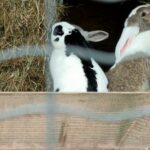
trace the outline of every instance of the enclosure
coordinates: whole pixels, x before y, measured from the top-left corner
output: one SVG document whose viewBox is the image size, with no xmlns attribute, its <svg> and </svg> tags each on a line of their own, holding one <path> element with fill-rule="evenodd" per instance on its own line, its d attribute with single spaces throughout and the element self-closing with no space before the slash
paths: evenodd
<svg viewBox="0 0 150 150">
<path fill-rule="evenodd" d="M 89 0 L 35 0 L 2 0 L 0 4 L 0 92 L 0 149 L 39 149 L 43 150 L 47 149 L 52 150 L 60 149 L 69 150 L 91 150 L 114 149 L 134 149 L 145 150 L 150 148 L 150 96 L 149 92 L 116 92 L 112 91 L 108 93 L 52 93 L 52 81 L 48 67 L 48 63 L 52 48 L 50 42 L 51 27 L 55 22 L 64 20 L 80 26 L 86 30 L 102 30 L 107 31 L 110 35 L 108 39 L 99 43 L 91 43 L 94 49 L 114 54 L 116 44 L 122 32 L 124 21 L 132 9 L 139 5 L 149 1 L 132 0 L 116 3 L 107 3 Z M 106 73 L 113 64 L 109 64 L 99 63 Z"/>
</svg>

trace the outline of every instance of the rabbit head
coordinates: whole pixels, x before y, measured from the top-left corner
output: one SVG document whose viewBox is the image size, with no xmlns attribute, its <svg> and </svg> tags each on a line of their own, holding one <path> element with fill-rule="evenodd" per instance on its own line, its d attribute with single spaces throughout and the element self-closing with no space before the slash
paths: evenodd
<svg viewBox="0 0 150 150">
<path fill-rule="evenodd" d="M 52 27 L 51 40 L 52 46 L 56 49 L 62 49 L 66 47 L 65 41 L 65 37 L 68 35 L 71 35 L 73 30 L 75 30 L 75 27 L 72 25 L 66 22 L 57 22 L 59 23 L 55 23 Z"/>
<path fill-rule="evenodd" d="M 65 48 L 66 44 L 65 38 L 67 37 L 65 36 L 71 35 L 74 30 L 75 32 L 75 30 L 79 32 L 80 32 L 80 33 L 86 41 L 97 42 L 101 41 L 107 38 L 108 38 L 109 34 L 107 32 L 99 30 L 93 31 L 86 31 L 84 30 L 80 27 L 79 26 L 70 24 L 67 22 L 62 21 L 62 22 L 55 23 L 52 28 L 51 38 L 51 42 L 54 48 Z"/>
</svg>

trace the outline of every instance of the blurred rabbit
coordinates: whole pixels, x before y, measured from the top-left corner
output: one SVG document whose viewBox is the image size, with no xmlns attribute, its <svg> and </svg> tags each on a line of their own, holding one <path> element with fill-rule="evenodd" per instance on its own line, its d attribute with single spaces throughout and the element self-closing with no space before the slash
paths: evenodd
<svg viewBox="0 0 150 150">
<path fill-rule="evenodd" d="M 150 35 L 150 4 L 145 4 L 147 5 L 142 5 L 137 7 L 132 11 L 128 17 L 125 22 L 123 31 L 120 38 L 118 42 L 115 50 L 116 60 L 115 64 L 119 62 L 124 58 L 122 57 L 128 56 L 134 54 L 138 52 L 145 52 L 149 54 L 150 54 L 150 50 L 149 52 L 150 46 L 150 41 L 149 43 Z"/>
<path fill-rule="evenodd" d="M 150 76 L 150 24 L 150 4 L 145 4 L 147 5 L 143 5 L 139 6 L 132 11 L 127 19 L 126 19 L 123 31 L 118 43 L 117 44 L 115 52 L 116 56 L 116 61 L 114 66 L 107 72 L 107 76 L 109 81 L 109 87 L 110 91 L 148 91 L 150 87 L 149 88 Z"/>
</svg>

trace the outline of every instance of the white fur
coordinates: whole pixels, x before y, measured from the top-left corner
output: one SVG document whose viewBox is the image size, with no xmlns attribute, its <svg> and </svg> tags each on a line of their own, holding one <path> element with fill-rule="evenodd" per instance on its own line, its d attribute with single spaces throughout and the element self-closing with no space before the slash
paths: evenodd
<svg viewBox="0 0 150 150">
<path fill-rule="evenodd" d="M 150 54 L 150 40 L 149 42 L 150 36 L 150 31 L 141 32 L 140 34 L 136 33 L 138 32 L 138 28 L 135 28 L 134 31 L 129 30 L 132 28 L 128 27 L 129 28 L 124 30 L 120 40 L 119 41 L 117 45 L 115 53 L 116 55 L 116 60 L 115 64 L 116 63 L 120 62 L 123 58 L 127 56 L 132 55 L 138 52 L 143 52 L 149 54 Z M 133 36 L 135 35 L 131 44 L 125 51 L 121 56 L 120 51 L 120 45 L 121 47 L 124 43 L 124 42 L 128 36 Z"/>
<path fill-rule="evenodd" d="M 53 47 L 53 49 L 50 61 L 50 68 L 53 80 L 54 86 L 54 92 L 57 88 L 60 89 L 60 92 L 87 92 L 88 82 L 87 77 L 86 77 L 84 72 L 82 63 L 80 59 L 76 55 L 72 54 L 68 57 L 66 55 L 66 46 L 64 42 L 64 39 L 66 35 L 70 34 L 69 30 L 70 31 L 73 30 L 75 27 L 65 22 L 60 22 L 62 23 L 58 23 L 53 26 L 52 31 L 53 31 L 56 26 L 56 25 L 60 24 L 63 26 L 63 30 L 65 34 L 63 36 L 59 37 L 61 39 L 57 42 L 54 41 L 54 39 L 58 36 L 51 35 L 51 40 Z M 97 75 L 96 73 L 98 88 L 98 92 L 104 92 L 108 91 L 107 88 L 108 81 L 104 73 L 97 63 L 92 59 L 93 69 L 96 71 Z"/>
<path fill-rule="evenodd" d="M 150 30 L 148 31 L 142 32 L 136 36 L 136 37 L 129 48 L 125 51 L 124 56 L 135 54 L 137 52 L 141 52 L 150 53 L 149 50 L 150 52 Z"/>
<path fill-rule="evenodd" d="M 106 76 L 103 71 L 95 61 L 94 59 L 90 59 L 92 60 L 93 68 L 96 72 L 97 74 L 96 75 L 98 86 L 98 91 L 101 92 L 101 91 L 104 92 L 108 92 L 107 85 L 108 85 L 108 81 L 106 77 Z"/>
<path fill-rule="evenodd" d="M 86 92 L 87 86 L 87 79 L 85 76 L 82 66 L 81 60 L 77 57 L 74 55 L 72 55 L 68 57 L 66 56 L 64 51 L 54 49 L 54 50 L 52 53 L 50 64 L 51 71 L 53 79 L 54 85 L 54 89 L 55 91 L 58 87 L 61 91 L 62 92 Z"/>
</svg>

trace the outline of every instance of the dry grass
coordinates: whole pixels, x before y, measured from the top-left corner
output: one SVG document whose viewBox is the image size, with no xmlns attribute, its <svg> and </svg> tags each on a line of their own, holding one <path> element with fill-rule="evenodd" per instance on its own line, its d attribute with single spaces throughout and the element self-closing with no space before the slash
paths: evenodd
<svg viewBox="0 0 150 150">
<path fill-rule="evenodd" d="M 3 0 L 0 5 L 0 15 L 1 13 L 0 20 L 1 33 L 0 38 L 0 49 L 8 48 L 9 47 L 18 46 L 23 44 L 27 44 L 42 43 L 44 42 L 45 36 L 44 23 L 43 25 L 44 19 L 44 1 L 42 0 Z"/>
<path fill-rule="evenodd" d="M 43 92 L 45 87 L 44 70 L 44 59 L 39 57 L 28 57 L 20 59 L 7 61 L 0 64 L 0 89 L 3 91 L 37 91 L 42 90 Z"/>
<path fill-rule="evenodd" d="M 45 43 L 46 31 L 45 33 L 44 22 L 44 0 L 1 0 L 0 5 L 0 49 L 3 49 L 15 47 L 23 45 L 26 45 L 41 44 Z M 0 91 L 44 91 L 45 89 L 44 68 L 45 70 L 44 58 L 40 57 L 28 57 L 24 58 L 13 60 L 2 62 L 0 64 Z M 58 7 L 59 13 L 63 12 L 60 5 Z"/>
</svg>

